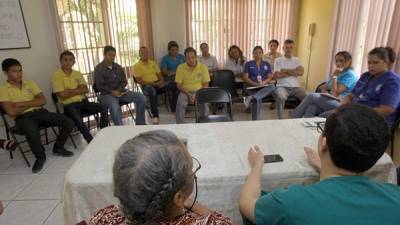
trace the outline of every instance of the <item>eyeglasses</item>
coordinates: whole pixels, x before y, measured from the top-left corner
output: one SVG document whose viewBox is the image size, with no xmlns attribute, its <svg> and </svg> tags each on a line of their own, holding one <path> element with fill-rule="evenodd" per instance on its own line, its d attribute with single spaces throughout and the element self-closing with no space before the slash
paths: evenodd
<svg viewBox="0 0 400 225">
<path fill-rule="evenodd" d="M 193 165 L 192 176 L 194 175 L 194 177 L 196 173 L 201 169 L 201 165 L 198 159 L 194 157 L 192 157 L 193 161 Z"/>
<path fill-rule="evenodd" d="M 189 211 L 191 211 L 193 207 L 196 202 L 197 198 L 197 192 L 198 194 L 197 189 L 198 189 L 197 186 L 197 178 L 196 173 L 201 169 L 201 165 L 199 161 L 199 160 L 194 157 L 192 157 L 193 161 L 193 168 L 191 176 L 195 177 L 194 178 L 195 188 L 195 196 L 193 200 L 193 202 L 190 208 L 189 207 Z"/>
<path fill-rule="evenodd" d="M 316 122 L 317 128 L 317 132 L 322 134 L 323 132 L 324 134 L 325 122 Z"/>
</svg>

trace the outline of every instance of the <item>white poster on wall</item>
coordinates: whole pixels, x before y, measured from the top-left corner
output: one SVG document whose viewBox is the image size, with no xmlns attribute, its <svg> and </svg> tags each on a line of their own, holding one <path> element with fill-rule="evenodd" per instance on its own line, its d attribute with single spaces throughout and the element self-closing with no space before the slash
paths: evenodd
<svg viewBox="0 0 400 225">
<path fill-rule="evenodd" d="M 22 10 L 19 0 L 0 0 L 0 50 L 5 49 L 31 48 L 30 43 L 26 28 Z"/>
</svg>

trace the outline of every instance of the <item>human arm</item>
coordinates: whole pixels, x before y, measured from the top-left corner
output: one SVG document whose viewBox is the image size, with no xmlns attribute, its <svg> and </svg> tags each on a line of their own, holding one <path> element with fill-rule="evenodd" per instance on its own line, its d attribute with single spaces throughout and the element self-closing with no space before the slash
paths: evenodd
<svg viewBox="0 0 400 225">
<path fill-rule="evenodd" d="M 127 77 L 125 73 L 123 68 L 119 65 L 118 65 L 117 76 L 119 76 L 120 80 L 119 81 L 118 87 L 117 91 L 118 90 L 120 94 L 122 94 L 127 91 L 126 88 L 126 86 L 128 83 Z M 131 76 L 131 74 L 128 74 L 128 76 Z"/>
<path fill-rule="evenodd" d="M 275 78 L 281 78 L 291 76 L 296 76 L 294 77 L 302 76 L 304 74 L 304 70 L 303 66 L 299 66 L 294 69 L 281 69 L 281 70 L 274 73 Z"/>
<path fill-rule="evenodd" d="M 164 84 L 164 79 L 160 71 L 160 73 L 157 74 L 158 80 L 153 82 L 144 81 L 142 77 L 141 76 L 135 77 L 136 81 L 142 86 L 147 85 L 157 87 L 162 87 Z"/>
<path fill-rule="evenodd" d="M 332 94 L 336 96 L 337 97 L 347 91 L 351 91 L 356 84 L 357 80 L 357 76 L 356 75 L 352 69 L 345 69 L 347 70 L 340 69 L 336 69 L 333 74 L 330 80 L 331 90 Z"/>
<path fill-rule="evenodd" d="M 191 103 L 194 103 L 195 99 L 195 95 L 190 92 L 185 88 L 184 87 L 182 84 L 183 83 L 180 83 L 176 82 L 177 87 L 179 91 L 187 96 Z"/>
<path fill-rule="evenodd" d="M 388 116 L 396 110 L 393 107 L 385 105 L 381 105 L 378 107 L 374 107 L 373 109 L 379 114 L 384 117 L 387 117 Z"/>
<path fill-rule="evenodd" d="M 94 83 L 98 91 L 104 94 L 111 94 L 112 90 L 113 91 L 110 87 L 106 82 L 104 78 L 107 75 L 103 68 L 101 68 L 101 65 L 97 65 L 94 71 L 94 75 L 95 81 Z"/>
<path fill-rule="evenodd" d="M 400 104 L 400 82 L 398 78 L 395 76 L 398 76 L 394 74 L 393 77 L 385 81 L 381 87 L 379 93 L 379 106 L 374 108 L 373 108 L 376 112 L 384 117 L 388 116 L 396 110 Z"/>
<path fill-rule="evenodd" d="M 255 216 L 254 214 L 256 202 L 260 196 L 261 190 L 261 180 L 262 170 L 264 163 L 263 154 L 258 146 L 254 146 L 249 150 L 248 157 L 249 163 L 251 167 L 251 171 L 246 180 L 241 191 L 239 205 L 239 209 L 242 215 L 255 224 Z"/>
<path fill-rule="evenodd" d="M 249 78 L 249 74 L 248 73 L 244 73 L 242 77 L 243 81 L 247 84 L 251 86 L 258 86 L 259 84 L 259 83 L 254 81 Z"/>
<path fill-rule="evenodd" d="M 341 105 L 351 104 L 349 103 L 351 103 L 354 96 L 352 93 L 350 93 L 341 100 Z"/>
<path fill-rule="evenodd" d="M 341 94 L 347 90 L 347 87 L 343 84 L 339 82 L 338 81 L 336 76 L 333 76 L 332 79 L 332 92 L 331 90 L 332 95 L 336 96 L 334 97 L 339 97 L 340 95 Z"/>
<path fill-rule="evenodd" d="M 159 72 L 157 73 L 158 81 L 155 82 L 156 87 L 160 87 L 160 88 L 164 86 L 165 84 L 163 74 L 162 76 L 161 72 Z"/>
<path fill-rule="evenodd" d="M 36 94 L 33 99 L 29 101 L 17 102 L 5 101 L 1 103 L 1 105 L 4 110 L 9 116 L 14 117 L 18 116 L 26 110 L 32 107 L 40 107 L 46 104 L 46 100 L 43 94 L 41 92 L 37 94 Z"/>
<path fill-rule="evenodd" d="M 78 95 L 82 95 L 88 93 L 88 89 L 86 85 L 82 84 L 77 87 L 78 88 L 72 89 L 64 89 L 64 91 L 56 92 L 57 96 L 64 99 L 67 98 L 72 97 Z"/>
<path fill-rule="evenodd" d="M 65 83 L 62 75 L 58 72 L 56 72 L 53 76 L 52 82 L 53 92 L 57 94 L 58 97 L 64 99 L 78 95 L 83 95 L 89 92 L 86 81 L 82 74 L 81 73 L 77 71 L 73 71 L 73 73 L 69 75 L 72 76 L 70 80 L 72 80 L 77 83 L 69 84 L 76 88 L 65 88 Z"/>
<path fill-rule="evenodd" d="M 273 75 L 271 70 L 268 71 L 267 79 L 262 81 L 261 84 L 262 86 L 274 83 L 276 82 Z"/>
<path fill-rule="evenodd" d="M 161 74 L 164 76 L 171 76 L 175 74 L 176 74 L 176 70 L 170 70 L 168 66 L 168 60 L 167 56 L 164 56 L 162 60 L 160 65 L 161 69 Z"/>
</svg>

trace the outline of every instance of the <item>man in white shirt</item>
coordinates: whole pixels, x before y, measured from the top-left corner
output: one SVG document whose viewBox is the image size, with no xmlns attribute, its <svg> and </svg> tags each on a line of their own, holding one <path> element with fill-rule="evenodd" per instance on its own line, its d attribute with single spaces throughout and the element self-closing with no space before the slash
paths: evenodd
<svg viewBox="0 0 400 225">
<path fill-rule="evenodd" d="M 207 43 L 203 43 L 200 45 L 200 49 L 202 53 L 198 58 L 199 62 L 207 66 L 207 67 L 209 71 L 210 75 L 214 72 L 219 69 L 218 61 L 217 61 L 216 57 L 210 54 L 209 52 L 209 48 Z"/>
<path fill-rule="evenodd" d="M 294 41 L 290 39 L 285 40 L 283 48 L 284 52 L 284 56 L 280 57 L 275 60 L 274 69 L 274 77 L 277 81 L 277 87 L 274 93 L 276 103 L 278 118 L 281 119 L 284 111 L 285 103 L 286 99 L 290 96 L 297 97 L 300 101 L 306 96 L 306 92 L 304 88 L 300 86 L 298 76 L 302 76 L 304 72 L 304 69 L 301 62 L 299 58 L 293 56 Z"/>
</svg>

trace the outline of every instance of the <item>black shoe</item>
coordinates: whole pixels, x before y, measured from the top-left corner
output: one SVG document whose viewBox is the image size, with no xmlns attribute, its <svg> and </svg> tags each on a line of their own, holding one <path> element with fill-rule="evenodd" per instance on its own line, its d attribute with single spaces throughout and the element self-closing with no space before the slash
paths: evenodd
<svg viewBox="0 0 400 225">
<path fill-rule="evenodd" d="M 47 159 L 36 159 L 36 160 L 32 168 L 32 172 L 35 173 L 37 173 L 41 171 L 46 160 Z"/>
<path fill-rule="evenodd" d="M 63 148 L 56 148 L 54 149 L 53 150 L 53 154 L 65 157 L 69 157 L 73 156 L 73 152 L 67 150 Z"/>
</svg>

